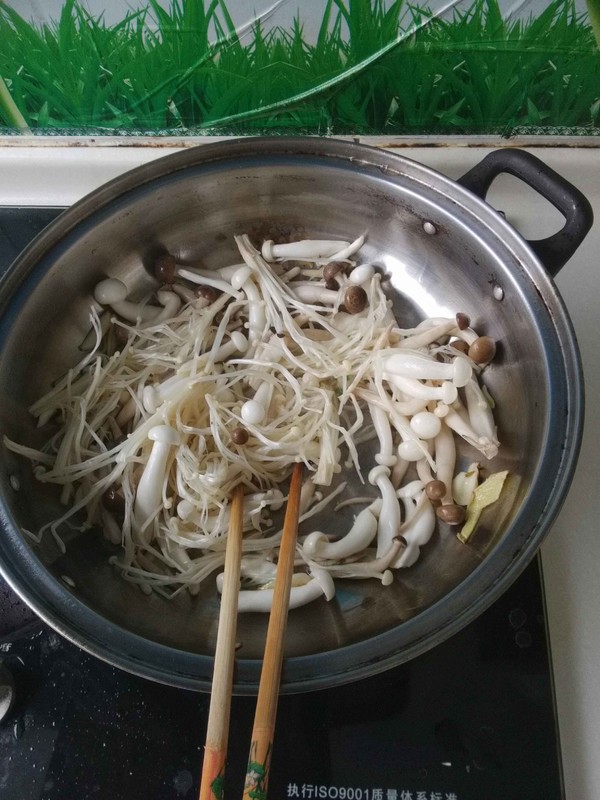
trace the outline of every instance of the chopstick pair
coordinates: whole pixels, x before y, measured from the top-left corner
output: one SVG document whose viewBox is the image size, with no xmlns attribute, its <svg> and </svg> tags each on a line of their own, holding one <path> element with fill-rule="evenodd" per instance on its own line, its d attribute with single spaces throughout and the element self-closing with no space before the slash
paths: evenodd
<svg viewBox="0 0 600 800">
<path fill-rule="evenodd" d="M 296 464 L 293 469 L 284 522 L 274 587 L 273 603 L 269 619 L 243 795 L 243 800 L 253 800 L 258 790 L 266 798 L 273 744 L 283 658 L 284 643 L 294 563 L 302 482 L 302 464 Z M 238 486 L 233 494 L 225 560 L 224 575 L 214 663 L 214 669 L 199 800 L 222 800 L 230 716 L 233 676 L 243 523 L 243 490 Z"/>
</svg>

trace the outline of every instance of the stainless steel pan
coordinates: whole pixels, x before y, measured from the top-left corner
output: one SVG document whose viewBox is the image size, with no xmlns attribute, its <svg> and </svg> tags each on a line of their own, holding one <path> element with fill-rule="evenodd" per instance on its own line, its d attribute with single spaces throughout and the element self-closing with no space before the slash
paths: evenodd
<svg viewBox="0 0 600 800">
<path fill-rule="evenodd" d="M 349 681 L 389 668 L 432 647 L 478 615 L 506 588 L 533 556 L 561 506 L 576 464 L 582 427 L 583 396 L 580 360 L 570 321 L 551 278 L 580 244 L 592 222 L 591 207 L 577 190 L 528 153 L 509 149 L 496 151 L 457 183 L 409 159 L 352 143 L 323 139 L 239 139 L 191 149 L 145 165 L 98 189 L 65 212 L 28 247 L 0 283 L 0 431 L 16 440 L 38 444 L 43 438 L 25 410 L 64 369 L 77 360 L 77 348 L 87 331 L 87 308 L 94 284 L 107 275 L 122 277 L 141 292 L 154 285 L 145 267 L 161 249 L 215 268 L 236 259 L 232 235 L 245 231 L 257 239 L 300 237 L 351 238 L 361 230 L 369 233 L 363 256 L 383 267 L 397 316 L 408 326 L 424 317 L 468 313 L 475 328 L 499 341 L 499 355 L 487 373 L 487 382 L 496 400 L 502 447 L 497 465 L 511 471 L 510 488 L 486 515 L 471 545 L 463 546 L 449 528 L 441 527 L 415 566 L 401 573 L 391 588 L 369 581 L 342 584 L 333 603 L 318 602 L 290 613 L 282 691 L 303 691 Z M 219 602 L 212 583 L 199 597 L 182 596 L 173 602 L 146 596 L 120 579 L 107 562 L 112 547 L 95 531 L 72 537 L 63 556 L 49 539 L 32 549 L 20 529 L 34 530 L 56 513 L 56 498 L 33 478 L 30 464 L 2 448 L 0 455 L 0 568 L 5 578 L 42 618 L 80 646 L 125 669 L 173 685 L 198 689 L 209 688 Z M 528 243 L 484 199 L 489 183 L 501 172 L 515 173 L 555 204 L 565 216 L 564 229 L 551 238 Z M 236 691 L 249 694 L 257 689 L 266 621 L 250 614 L 240 619 Z M 349 524 L 349 512 L 328 517 L 329 530 Z M 75 581 L 74 589 L 63 582 L 63 574 Z"/>
</svg>

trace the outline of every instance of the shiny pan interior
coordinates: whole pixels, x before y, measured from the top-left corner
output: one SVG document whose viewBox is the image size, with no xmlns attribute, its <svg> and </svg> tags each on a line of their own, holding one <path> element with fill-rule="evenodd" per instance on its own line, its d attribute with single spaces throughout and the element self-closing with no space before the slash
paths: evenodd
<svg viewBox="0 0 600 800">
<path fill-rule="evenodd" d="M 510 479 L 500 501 L 487 511 L 470 545 L 461 544 L 450 527 L 441 526 L 414 567 L 401 571 L 391 587 L 373 581 L 342 581 L 333 602 L 320 600 L 290 613 L 282 691 L 302 691 L 354 680 L 388 668 L 423 652 L 470 621 L 494 600 L 530 561 L 558 510 L 572 476 L 581 435 L 582 397 L 579 357 L 569 319 L 553 283 L 524 240 L 490 206 L 454 182 L 409 159 L 353 143 L 318 139 L 250 139 L 207 145 L 162 158 L 118 178 L 77 203 L 40 235 L 11 268 L 0 288 L 0 431 L 13 439 L 38 445 L 42 439 L 26 409 L 67 367 L 78 361 L 78 347 L 89 328 L 88 306 L 95 283 L 107 276 L 119 277 L 142 293 L 154 285 L 146 268 L 156 251 L 167 250 L 184 260 L 213 268 L 240 261 L 232 236 L 247 232 L 253 239 L 326 238 L 352 239 L 362 231 L 368 236 L 360 258 L 379 264 L 398 319 L 405 328 L 428 316 L 470 315 L 473 327 L 498 341 L 498 355 L 486 372 L 486 383 L 495 399 L 501 449 L 493 469 L 510 469 Z M 115 548 L 96 532 L 72 536 L 63 556 L 49 537 L 33 549 L 19 530 L 35 530 L 58 513 L 56 496 L 33 478 L 30 462 L 0 448 L 1 537 L 0 562 L 3 574 L 39 615 L 74 642 L 110 662 L 138 674 L 173 685 L 204 690 L 210 686 L 219 604 L 213 581 L 196 598 L 185 593 L 170 602 L 156 596 L 148 597 L 121 578 L 107 560 Z M 266 625 L 263 615 L 240 616 L 236 692 L 256 692 Z M 350 508 L 321 522 L 331 531 L 344 532 L 356 511 Z M 461 464 L 479 459 L 466 445 L 460 452 Z M 352 477 L 352 490 L 363 495 L 366 490 Z M 65 585 L 62 575 L 70 576 L 75 586 Z"/>
</svg>

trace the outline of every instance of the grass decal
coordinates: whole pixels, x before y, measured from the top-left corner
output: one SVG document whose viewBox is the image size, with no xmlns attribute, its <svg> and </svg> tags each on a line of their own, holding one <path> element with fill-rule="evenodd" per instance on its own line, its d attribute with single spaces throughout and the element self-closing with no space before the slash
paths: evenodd
<svg viewBox="0 0 600 800">
<path fill-rule="evenodd" d="M 166 10 L 155 0 L 111 26 L 88 12 L 75 0 L 65 0 L 59 19 L 40 26 L 27 21 L 0 0 L 0 130 L 6 133 L 135 133 L 139 134 L 208 133 L 425 134 L 600 133 L 600 55 L 591 23 L 598 24 L 598 0 L 589 0 L 590 18 L 576 12 L 573 0 L 552 0 L 540 15 L 526 19 L 504 18 L 496 0 L 449 0 L 442 15 L 400 0 L 325 0 L 317 41 L 307 42 L 300 17 L 289 29 L 264 27 L 260 19 L 244 30 L 236 30 L 224 0 L 173 0 Z"/>
</svg>

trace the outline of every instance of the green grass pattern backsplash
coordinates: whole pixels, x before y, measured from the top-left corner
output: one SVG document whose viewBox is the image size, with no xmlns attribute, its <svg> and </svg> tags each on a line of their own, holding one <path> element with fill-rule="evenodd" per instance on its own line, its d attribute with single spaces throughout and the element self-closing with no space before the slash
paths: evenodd
<svg viewBox="0 0 600 800">
<path fill-rule="evenodd" d="M 154 1 L 110 26 L 87 12 L 76 0 L 66 0 L 58 20 L 45 24 L 31 24 L 0 0 L 0 132 L 107 134 L 216 134 L 296 133 L 325 134 L 429 134 L 600 133 L 600 52 L 588 17 L 577 12 L 572 0 L 554 0 L 536 17 L 517 19 L 503 17 L 496 0 L 476 0 L 471 5 L 461 2 L 448 14 L 436 16 L 425 7 L 398 0 L 326 0 L 316 40 L 308 42 L 300 17 L 288 28 L 266 28 L 257 23 L 245 32 L 237 32 L 224 0 L 173 0 L 167 10 Z"/>
</svg>

